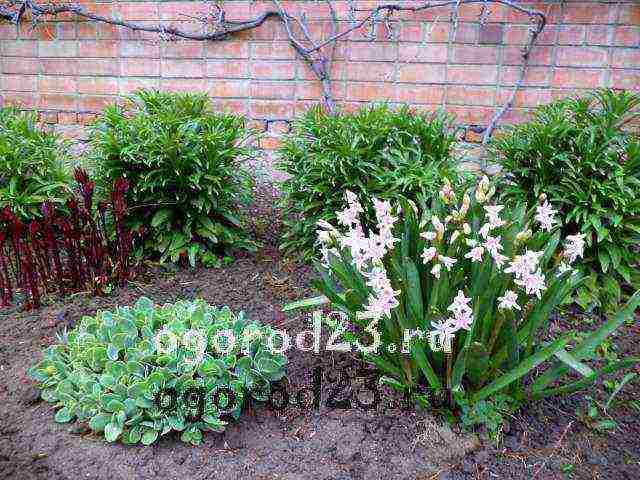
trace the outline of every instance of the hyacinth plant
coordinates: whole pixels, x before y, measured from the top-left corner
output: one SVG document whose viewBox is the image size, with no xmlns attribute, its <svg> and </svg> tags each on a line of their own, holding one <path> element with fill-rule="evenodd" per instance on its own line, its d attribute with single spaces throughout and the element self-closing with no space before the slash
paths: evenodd
<svg viewBox="0 0 640 480">
<path fill-rule="evenodd" d="M 468 192 L 456 192 L 446 183 L 433 203 L 419 208 L 407 200 L 396 206 L 373 198 L 377 221 L 377 230 L 366 231 L 358 219 L 363 209 L 355 194 L 347 193 L 348 208 L 337 215 L 339 229 L 326 222 L 319 222 L 318 237 L 322 247 L 323 259 L 315 286 L 324 296 L 296 303 L 292 308 L 327 303 L 342 312 L 345 323 L 327 319 L 329 326 L 342 329 L 344 339 L 353 345 L 365 359 L 380 368 L 382 381 L 425 404 L 445 401 L 452 410 L 467 410 L 505 396 L 514 402 L 561 393 L 570 393 L 595 381 L 601 376 L 638 363 L 639 359 L 626 359 L 596 370 L 582 361 L 594 357 L 597 346 L 635 311 L 640 302 L 640 292 L 636 293 L 621 311 L 580 343 L 576 344 L 574 332 L 567 332 L 558 338 L 549 338 L 550 314 L 578 288 L 583 278 L 576 267 L 583 254 L 585 240 L 579 232 L 562 239 L 556 212 L 543 195 L 538 204 L 529 209 L 526 205 L 510 210 L 491 202 L 495 189 L 485 177 Z M 561 385 L 556 383 L 572 369 L 583 377 Z M 525 382 L 526 376 L 548 365 L 548 369 L 534 380 Z"/>
</svg>

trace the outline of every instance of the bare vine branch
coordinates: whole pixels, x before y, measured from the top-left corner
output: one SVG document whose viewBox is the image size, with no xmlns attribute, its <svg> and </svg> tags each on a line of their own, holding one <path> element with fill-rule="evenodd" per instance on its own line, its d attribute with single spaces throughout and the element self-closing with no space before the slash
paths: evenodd
<svg viewBox="0 0 640 480">
<path fill-rule="evenodd" d="M 487 143 L 504 114 L 512 107 L 518 91 L 522 87 L 527 71 L 530 53 L 546 24 L 546 16 L 539 11 L 526 8 L 510 0 L 449 0 L 410 6 L 398 3 L 390 3 L 367 9 L 358 9 L 353 0 L 349 0 L 349 26 L 339 32 L 339 19 L 331 0 L 325 0 L 331 13 L 332 31 L 329 37 L 323 40 L 314 40 L 305 15 L 295 16 L 288 13 L 280 0 L 272 0 L 275 9 L 263 12 L 254 18 L 240 21 L 228 20 L 223 6 L 217 2 L 212 5 L 207 15 L 200 17 L 189 17 L 202 23 L 202 32 L 188 31 L 163 24 L 149 25 L 126 21 L 89 12 L 79 5 L 67 4 L 41 4 L 34 0 L 8 0 L 8 6 L 0 7 L 0 18 L 19 25 L 30 13 L 32 22 L 37 22 L 41 16 L 54 16 L 66 13 L 71 13 L 81 18 L 101 23 L 106 23 L 135 31 L 155 33 L 165 40 L 223 41 L 239 33 L 259 28 L 270 18 L 276 18 L 282 23 L 290 44 L 302 60 L 307 64 L 321 84 L 324 105 L 332 113 L 336 112 L 331 83 L 331 67 L 337 43 L 357 30 L 370 29 L 365 35 L 369 40 L 375 40 L 376 25 L 381 25 L 386 29 L 389 39 L 394 40 L 395 35 L 393 15 L 400 12 L 415 13 L 432 9 L 452 8 L 452 20 L 457 25 L 458 11 L 463 5 L 482 4 L 479 21 L 484 24 L 487 19 L 489 4 L 501 5 L 528 16 L 531 22 L 528 41 L 522 50 L 522 62 L 519 77 L 507 102 L 497 111 L 484 131 L 483 144 Z M 332 47 L 327 55 L 323 51 L 328 47 Z M 359 20 L 358 13 L 365 13 Z"/>
</svg>

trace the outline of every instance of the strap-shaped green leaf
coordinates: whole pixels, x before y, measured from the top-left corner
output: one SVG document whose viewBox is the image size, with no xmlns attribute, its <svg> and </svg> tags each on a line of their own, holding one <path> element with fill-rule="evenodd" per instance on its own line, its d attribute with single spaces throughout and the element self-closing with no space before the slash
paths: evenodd
<svg viewBox="0 0 640 480">
<path fill-rule="evenodd" d="M 640 304 L 640 289 L 629 300 L 627 304 L 597 330 L 579 344 L 576 348 L 572 350 L 571 355 L 578 361 L 591 356 L 598 346 L 602 344 L 608 336 L 626 321 L 630 316 L 634 314 Z M 568 367 L 563 363 L 557 363 L 535 381 L 531 390 L 535 392 L 543 390 L 548 385 L 568 372 Z"/>
<path fill-rule="evenodd" d="M 569 340 L 569 336 L 567 335 L 553 342 L 525 359 L 515 368 L 499 377 L 491 383 L 477 392 L 473 397 L 473 402 L 479 401 L 501 390 L 516 380 L 522 377 L 561 349 L 563 349 Z"/>
</svg>

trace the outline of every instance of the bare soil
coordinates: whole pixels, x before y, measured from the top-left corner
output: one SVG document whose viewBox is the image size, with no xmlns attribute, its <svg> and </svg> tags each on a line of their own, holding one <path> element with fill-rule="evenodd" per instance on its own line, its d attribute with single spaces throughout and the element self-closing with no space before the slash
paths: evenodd
<svg viewBox="0 0 640 480">
<path fill-rule="evenodd" d="M 628 385 L 618 397 L 611 414 L 619 426 L 609 433 L 600 433 L 575 413 L 578 407 L 585 406 L 585 394 L 535 403 L 513 417 L 498 446 L 483 434 L 466 433 L 428 412 L 396 409 L 391 393 L 376 410 L 328 408 L 326 400 L 335 395 L 337 371 L 351 372 L 360 365 L 347 355 L 292 351 L 287 371 L 290 394 L 311 386 L 314 368 L 321 367 L 324 373 L 321 408 L 295 405 L 281 411 L 263 407 L 248 410 L 222 434 L 206 434 L 202 447 L 184 445 L 177 436 L 169 435 L 150 447 L 110 444 L 92 434 L 84 425 L 54 423 L 52 407 L 39 399 L 39 393 L 25 371 L 38 360 L 42 347 L 55 342 L 55 333 L 73 326 L 82 316 L 120 305 L 133 304 L 141 294 L 161 303 L 199 297 L 215 305 L 226 305 L 259 321 L 287 330 L 293 336 L 310 325 L 304 314 L 284 315 L 280 310 L 284 304 L 313 294 L 308 281 L 314 276 L 311 268 L 282 257 L 277 248 L 280 224 L 273 191 L 265 185 L 258 190 L 252 213 L 255 233 L 264 246 L 254 255 L 240 254 L 229 267 L 214 269 L 184 269 L 150 268 L 127 287 L 100 298 L 82 294 L 56 301 L 34 312 L 0 311 L 0 440 L 0 479 L 203 479 L 307 479 L 312 480 L 439 479 L 640 479 L 640 412 L 631 405 L 640 392 L 637 382 Z M 619 353 L 640 353 L 638 322 L 618 338 Z M 602 388 L 586 392 L 594 398 L 604 398 Z M 352 388 L 341 389 L 337 397 L 347 397 Z"/>
</svg>

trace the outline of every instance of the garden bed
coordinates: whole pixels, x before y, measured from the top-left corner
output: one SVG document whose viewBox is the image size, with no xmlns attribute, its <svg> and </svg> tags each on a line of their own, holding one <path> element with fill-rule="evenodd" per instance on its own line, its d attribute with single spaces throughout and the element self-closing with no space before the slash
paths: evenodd
<svg viewBox="0 0 640 480">
<path fill-rule="evenodd" d="M 484 436 L 453 431 L 445 421 L 427 412 L 391 409 L 393 397 L 384 398 L 376 411 L 328 409 L 325 401 L 337 385 L 330 382 L 333 371 L 357 368 L 356 361 L 347 355 L 290 351 L 287 372 L 291 392 L 311 385 L 313 369 L 320 365 L 329 380 L 323 381 L 323 400 L 320 409 L 291 407 L 279 412 L 266 407 L 250 409 L 222 434 L 206 433 L 202 447 L 194 447 L 180 442 L 177 436 L 168 435 L 150 447 L 106 443 L 79 424 L 55 424 L 53 407 L 39 399 L 39 393 L 25 371 L 40 358 L 42 347 L 55 342 L 55 333 L 74 326 L 82 316 L 120 305 L 131 305 L 142 294 L 159 303 L 199 297 L 214 305 L 228 305 L 233 311 L 244 311 L 249 317 L 293 334 L 310 327 L 303 313 L 285 316 L 280 310 L 285 303 L 309 296 L 312 269 L 279 255 L 280 224 L 271 187 L 258 188 L 254 232 L 263 245 L 256 254 L 241 254 L 231 265 L 216 269 L 170 269 L 152 266 L 128 286 L 100 299 L 82 293 L 31 312 L 7 311 L 0 313 L 3 325 L 0 335 L 0 478 L 25 479 L 63 479 L 72 478 L 113 479 L 181 478 L 252 479 L 337 479 L 572 478 L 640 479 L 640 421 L 630 402 L 640 393 L 638 383 L 629 385 L 618 395 L 613 415 L 618 427 L 605 435 L 597 432 L 576 416 L 576 408 L 585 403 L 584 395 L 535 403 L 511 419 L 510 427 L 497 446 Z M 638 355 L 640 348 L 633 340 L 640 332 L 635 324 L 633 334 L 617 338 L 620 352 Z"/>
</svg>

